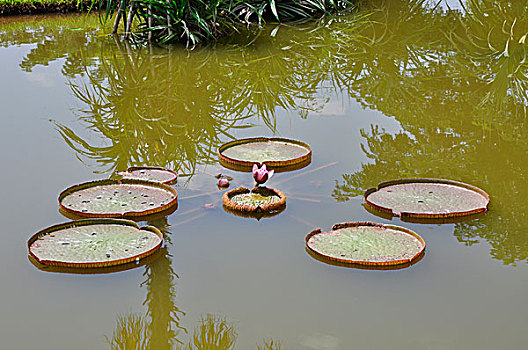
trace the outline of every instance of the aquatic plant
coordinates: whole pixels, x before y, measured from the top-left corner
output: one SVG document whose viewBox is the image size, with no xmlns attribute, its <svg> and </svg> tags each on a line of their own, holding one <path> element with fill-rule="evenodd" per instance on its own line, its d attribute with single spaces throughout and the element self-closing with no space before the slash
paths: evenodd
<svg viewBox="0 0 528 350">
<path fill-rule="evenodd" d="M 286 206 L 286 196 L 281 191 L 274 189 L 263 187 L 256 187 L 250 191 L 248 188 L 241 187 L 225 192 L 223 196 L 223 201 L 224 207 L 231 211 L 252 213 L 281 211 L 280 210 Z"/>
<path fill-rule="evenodd" d="M 230 183 L 228 179 L 226 178 L 220 178 L 217 183 L 217 186 L 220 188 L 225 188 L 229 187 Z"/>
<path fill-rule="evenodd" d="M 38 232 L 28 240 L 28 251 L 31 257 L 41 264 L 46 265 L 74 268 L 98 268 L 125 264 L 142 259 L 158 250 L 163 242 L 163 235 L 157 228 L 150 226 L 140 228 L 136 223 L 128 220 L 106 219 L 86 219 L 55 225 Z"/>
<path fill-rule="evenodd" d="M 486 190 L 492 199 L 491 211 L 485 216 L 469 222 L 455 223 L 453 234 L 460 243 L 469 246 L 479 244 L 489 246 L 489 255 L 505 264 L 514 266 L 522 262 L 528 262 L 528 240 L 526 240 L 525 227 L 526 214 L 524 200 L 528 195 L 528 184 L 524 179 L 528 171 L 525 160 L 527 148 L 524 139 L 502 140 L 501 135 L 494 131 L 483 130 L 478 124 L 468 125 L 462 121 L 466 110 L 454 102 L 447 105 L 442 113 L 444 117 L 444 126 L 440 128 L 436 118 L 419 118 L 406 113 L 400 113 L 396 116 L 404 131 L 394 135 L 376 128 L 363 132 L 364 141 L 362 148 L 369 162 L 362 165 L 360 170 L 342 175 L 336 182 L 332 196 L 338 201 L 346 201 L 362 196 L 365 190 L 388 178 L 421 177 L 435 177 L 454 178 L 473 183 Z"/>
<path fill-rule="evenodd" d="M 115 180 L 109 179 L 93 181 L 69 187 L 59 195 L 59 203 L 61 210 L 67 213 L 82 217 L 117 218 L 125 218 L 141 220 L 160 215 L 172 213 L 178 206 L 178 194 L 175 189 L 165 184 L 143 180 L 129 179 Z"/>
<path fill-rule="evenodd" d="M 219 160 L 220 164 L 227 168 L 240 171 L 252 171 L 255 177 L 255 164 L 264 164 L 278 172 L 295 170 L 303 168 L 310 164 L 312 153 L 310 146 L 304 142 L 285 138 L 276 138 L 256 137 L 252 138 L 239 139 L 228 142 L 220 146 L 218 150 Z M 261 171 L 263 177 L 267 171 L 265 167 Z"/>
<path fill-rule="evenodd" d="M 258 185 L 259 185 L 263 184 L 273 176 L 274 172 L 274 170 L 268 171 L 266 168 L 266 164 L 261 164 L 263 165 L 259 168 L 257 164 L 254 164 L 252 169 L 252 173 L 253 177 L 257 184 Z"/>
<path fill-rule="evenodd" d="M 240 29 L 253 24 L 259 25 L 270 19 L 280 22 L 292 22 L 310 19 L 348 8 L 353 4 L 347 0 L 310 0 L 306 1 L 290 0 L 240 0 L 230 1 L 226 0 L 206 1 L 195 0 L 183 1 L 143 0 L 93 0 L 92 6 L 100 9 L 105 13 L 102 17 L 106 22 L 115 13 L 113 33 L 117 33 L 120 22 L 123 21 L 125 35 L 129 35 L 133 30 L 132 25 L 135 17 L 139 20 L 135 34 L 146 39 L 155 41 L 161 44 L 182 41 L 191 46 L 205 40 L 215 39 L 222 35 L 236 32 Z"/>
<path fill-rule="evenodd" d="M 307 249 L 311 252 L 330 261 L 341 263 L 375 266 L 384 266 L 409 264 L 418 259 L 423 253 L 425 249 L 425 242 L 419 235 L 412 231 L 398 226 L 380 224 L 369 222 L 348 222 L 350 223 L 335 224 L 331 231 L 327 232 L 317 229 L 308 234 L 305 239 Z"/>
<path fill-rule="evenodd" d="M 364 196 L 366 205 L 379 212 L 399 217 L 403 220 L 416 218 L 433 220 L 437 219 L 470 217 L 475 214 L 486 211 L 489 204 L 489 195 L 484 191 L 474 186 L 452 180 L 419 178 L 410 178 L 406 179 L 391 180 L 380 183 L 377 187 L 366 190 Z"/>
</svg>

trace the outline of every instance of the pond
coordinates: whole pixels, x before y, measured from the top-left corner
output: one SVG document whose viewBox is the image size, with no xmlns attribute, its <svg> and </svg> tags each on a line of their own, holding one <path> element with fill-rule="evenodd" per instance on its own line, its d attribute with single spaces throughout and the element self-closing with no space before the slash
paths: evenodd
<svg viewBox="0 0 528 350">
<path fill-rule="evenodd" d="M 287 349 L 518 349 L 528 344 L 526 291 L 528 287 L 528 181 L 526 105 L 522 34 L 527 33 L 527 17 L 512 5 L 505 12 L 506 20 L 491 8 L 482 22 L 468 22 L 415 0 L 362 1 L 357 13 L 299 26 L 268 26 L 258 37 L 240 36 L 248 45 L 223 43 L 189 52 L 182 48 L 143 48 L 106 36 L 96 17 L 60 16 L 0 18 L 0 103 L 2 107 L 2 246 L 1 336 L 3 348 L 76 349 L 123 348 L 127 334 L 134 333 L 142 349 L 184 348 L 191 341 L 199 348 L 201 327 L 224 334 L 220 348 L 254 349 L 272 341 Z M 179 207 L 171 216 L 150 223 L 164 230 L 166 241 L 158 258 L 147 265 L 116 273 L 84 275 L 39 270 L 28 260 L 26 242 L 38 230 L 68 220 L 58 212 L 57 196 L 67 187 L 84 181 L 107 178 L 131 165 L 156 165 L 178 170 Z M 253 185 L 251 174 L 223 169 L 218 163 L 217 147 L 235 138 L 273 135 L 306 141 L 314 151 L 311 164 L 303 169 L 275 174 L 268 183 L 288 196 L 286 210 L 275 217 L 257 219 L 237 217 L 223 210 L 215 176 L 219 172 L 233 177 L 230 188 Z M 436 177 L 468 182 L 487 191 L 491 198 L 490 213 L 478 219 L 454 224 L 416 224 L 376 217 L 363 208 L 362 191 L 384 180 L 406 177 Z M 314 259 L 305 250 L 304 237 L 315 228 L 330 229 L 334 222 L 371 221 L 401 225 L 421 234 L 427 244 L 425 257 L 414 265 L 400 270 L 379 271 L 333 266 Z M 509 24 L 508 31 L 486 31 L 497 25 Z M 510 34 L 511 18 L 519 19 Z M 489 40 L 491 45 L 476 45 Z"/>
</svg>

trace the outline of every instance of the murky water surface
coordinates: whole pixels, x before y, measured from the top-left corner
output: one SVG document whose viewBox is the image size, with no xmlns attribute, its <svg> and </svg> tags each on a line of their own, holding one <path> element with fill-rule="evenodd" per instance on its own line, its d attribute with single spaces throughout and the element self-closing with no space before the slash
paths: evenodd
<svg viewBox="0 0 528 350">
<path fill-rule="evenodd" d="M 516 349 L 527 345 L 528 238 L 526 209 L 528 204 L 528 149 L 522 57 L 527 14 L 515 12 L 515 6 L 496 12 L 468 24 L 476 47 L 464 39 L 467 31 L 454 16 L 401 0 L 361 2 L 360 13 L 370 13 L 370 17 L 344 16 L 322 24 L 299 27 L 270 26 L 247 48 L 224 44 L 188 52 L 183 49 L 141 49 L 104 35 L 95 17 L 0 18 L 0 69 L 2 214 L 0 336 L 5 349 L 100 349 L 127 340 L 127 331 L 142 339 L 145 350 L 185 347 L 208 321 L 224 334 L 223 348 L 234 342 L 237 349 L 253 349 L 272 339 L 286 349 Z M 69 185 L 110 176 L 130 165 L 168 166 L 179 171 L 179 209 L 167 218 L 150 223 L 165 229 L 167 242 L 159 258 L 148 265 L 112 274 L 80 275 L 41 271 L 29 262 L 25 242 L 37 230 L 68 220 L 58 213 L 57 195 Z M 372 271 L 326 265 L 304 251 L 304 236 L 315 228 L 329 229 L 334 223 L 361 220 L 386 222 L 363 209 L 361 192 L 383 180 L 414 176 L 440 177 L 469 182 L 486 190 L 492 198 L 489 215 L 470 222 L 440 225 L 393 222 L 418 232 L 427 242 L 426 256 L 412 267 L 395 271 Z M 313 163 L 305 169 L 275 175 L 268 183 L 288 195 L 287 209 L 278 216 L 257 220 L 233 216 L 222 209 L 214 174 L 221 172 L 233 177 L 232 186 L 252 186 L 251 174 L 225 170 L 217 164 L 216 147 L 233 138 L 274 135 L 302 140 L 313 147 Z M 487 28 L 500 28 L 505 22 L 508 30 L 490 32 Z"/>
</svg>

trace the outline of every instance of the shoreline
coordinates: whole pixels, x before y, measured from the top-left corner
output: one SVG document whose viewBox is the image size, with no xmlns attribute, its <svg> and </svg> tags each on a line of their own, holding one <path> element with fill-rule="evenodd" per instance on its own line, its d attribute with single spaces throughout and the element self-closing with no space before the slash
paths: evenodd
<svg viewBox="0 0 528 350">
<path fill-rule="evenodd" d="M 44 1 L 29 2 L 31 1 L 24 2 L 8 3 L 0 2 L 0 17 L 17 16 L 39 14 L 47 14 L 76 13 L 86 13 L 91 5 L 91 1 L 86 1 L 79 2 L 75 0 L 67 0 L 59 2 L 53 1 L 48 1 L 44 0 Z"/>
</svg>

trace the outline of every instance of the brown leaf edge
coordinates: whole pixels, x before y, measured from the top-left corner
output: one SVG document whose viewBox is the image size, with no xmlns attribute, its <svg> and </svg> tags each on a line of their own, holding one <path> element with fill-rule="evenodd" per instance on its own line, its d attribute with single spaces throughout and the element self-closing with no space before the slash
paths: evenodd
<svg viewBox="0 0 528 350">
<path fill-rule="evenodd" d="M 259 168 L 263 164 L 254 162 L 235 159 L 228 157 L 223 154 L 225 150 L 231 147 L 242 144 L 258 142 L 274 142 L 272 141 L 291 143 L 302 147 L 308 150 L 308 153 L 302 156 L 283 161 L 266 161 L 264 162 L 268 168 L 276 171 L 277 173 L 302 169 L 311 163 L 312 153 L 312 149 L 307 143 L 293 139 L 279 138 L 256 137 L 254 138 L 250 138 L 240 139 L 228 142 L 220 146 L 218 152 L 220 165 L 232 170 L 246 172 L 250 172 L 252 168 L 253 164 L 258 164 Z"/>
<path fill-rule="evenodd" d="M 407 265 L 405 267 L 412 265 L 421 260 L 421 259 L 425 253 L 426 244 L 422 237 L 413 231 L 403 227 L 393 225 L 389 225 L 371 222 L 346 222 L 344 223 L 335 224 L 332 228 L 332 232 L 338 230 L 345 228 L 350 228 L 363 226 L 374 227 L 385 229 L 390 229 L 400 231 L 410 235 L 416 238 L 422 246 L 421 250 L 411 258 L 407 259 L 394 260 L 390 261 L 375 262 L 360 260 L 343 259 L 331 256 L 318 252 L 310 247 L 308 242 L 312 236 L 323 233 L 321 229 L 316 229 L 309 233 L 305 238 L 305 245 L 307 250 L 316 255 L 324 259 L 325 262 L 331 262 L 348 265 L 355 265 L 375 267 L 383 267 L 401 265 Z"/>
<path fill-rule="evenodd" d="M 127 172 L 130 172 L 138 170 L 157 170 L 164 171 L 169 173 L 174 176 L 169 180 L 160 183 L 162 183 L 168 185 L 172 185 L 177 183 L 178 174 L 174 171 L 163 167 L 151 166 L 132 166 L 126 169 Z M 124 180 L 125 179 L 127 178 L 126 175 L 122 175 Z M 124 171 L 119 171 L 118 174 L 122 172 Z"/>
<path fill-rule="evenodd" d="M 353 269 L 368 270 L 386 271 L 391 270 L 400 270 L 405 269 L 416 264 L 422 260 L 425 255 L 425 251 L 410 263 L 406 263 L 395 265 L 369 265 L 349 263 L 345 263 L 328 259 L 315 253 L 311 250 L 305 246 L 305 252 L 312 258 L 322 263 L 335 266 Z"/>
<path fill-rule="evenodd" d="M 57 273 L 80 274 L 84 275 L 93 274 L 107 274 L 126 271 L 147 265 L 154 261 L 162 255 L 162 249 L 158 249 L 150 255 L 140 259 L 139 261 L 130 262 L 119 265 L 110 266 L 93 268 L 86 268 L 70 267 L 46 265 L 40 263 L 32 256 L 28 254 L 28 258 L 31 264 L 41 271 Z"/>
<path fill-rule="evenodd" d="M 404 178 L 406 179 L 389 180 L 378 184 L 377 188 L 370 188 L 365 191 L 364 196 L 365 203 L 376 211 L 389 214 L 395 217 L 399 217 L 404 221 L 415 222 L 413 219 L 440 219 L 437 221 L 426 221 L 423 223 L 431 223 L 440 221 L 441 224 L 443 219 L 470 216 L 487 211 L 489 206 L 490 198 L 486 192 L 478 187 L 454 180 L 429 178 Z M 400 184 L 407 184 L 409 183 L 421 183 L 444 184 L 456 186 L 468 189 L 479 194 L 485 198 L 487 202 L 485 207 L 477 208 L 473 210 L 457 212 L 432 214 L 413 212 L 408 212 L 394 213 L 391 208 L 381 206 L 373 203 L 368 200 L 368 196 L 382 188 Z"/>
<path fill-rule="evenodd" d="M 75 215 L 76 217 L 89 218 L 113 218 L 134 219 L 136 220 L 149 218 L 155 214 L 164 213 L 171 213 L 178 208 L 178 194 L 175 189 L 168 185 L 156 182 L 143 180 L 131 179 L 123 179 L 119 180 L 109 179 L 100 180 L 92 181 L 72 186 L 60 193 L 58 200 L 60 211 Z M 152 209 L 141 211 L 130 211 L 122 213 L 96 213 L 84 212 L 68 208 L 62 204 L 62 200 L 66 197 L 80 190 L 88 188 L 106 185 L 118 185 L 121 184 L 132 184 L 143 185 L 149 187 L 154 187 L 162 189 L 172 193 L 174 197 L 170 202 Z"/>
<path fill-rule="evenodd" d="M 259 220 L 263 218 L 269 218 L 277 216 L 284 212 L 286 208 L 286 205 L 283 206 L 277 210 L 276 210 L 269 212 L 264 211 L 254 212 L 248 212 L 244 211 L 232 210 L 224 205 L 223 204 L 223 209 L 228 213 L 241 217 L 254 219 Z"/>
<path fill-rule="evenodd" d="M 439 218 L 427 218 L 413 217 L 405 216 L 400 218 L 401 221 L 410 223 L 427 224 L 451 224 L 469 221 L 481 218 L 487 215 L 487 211 L 462 216 Z M 379 211 L 363 202 L 362 206 L 370 213 L 374 215 L 387 220 L 391 220 L 394 216 L 390 213 Z"/>
<path fill-rule="evenodd" d="M 260 206 L 242 205 L 231 201 L 232 197 L 239 194 L 250 193 L 251 191 L 250 189 L 243 187 L 239 187 L 226 192 L 223 195 L 223 204 L 226 209 L 237 212 L 253 213 L 266 212 L 271 212 L 278 211 L 282 209 L 286 206 L 286 196 L 280 191 L 275 189 L 264 187 L 258 187 L 253 190 L 254 192 L 263 191 L 270 191 L 279 197 L 279 201 L 278 201 Z"/>
<path fill-rule="evenodd" d="M 122 219 L 84 219 L 53 225 L 38 232 L 31 236 L 27 243 L 28 253 L 31 259 L 42 265 L 47 265 L 55 267 L 72 268 L 77 269 L 104 268 L 136 262 L 158 251 L 164 240 L 163 235 L 160 230 L 152 226 L 144 226 L 140 228 L 134 221 Z M 101 225 L 99 224 L 110 225 L 116 225 L 131 226 L 138 229 L 152 232 L 160 238 L 160 242 L 154 247 L 142 253 L 126 258 L 112 260 L 105 262 L 94 262 L 72 263 L 65 262 L 58 260 L 40 260 L 31 250 L 31 245 L 39 238 L 54 232 L 69 228 L 94 225 Z"/>
</svg>

